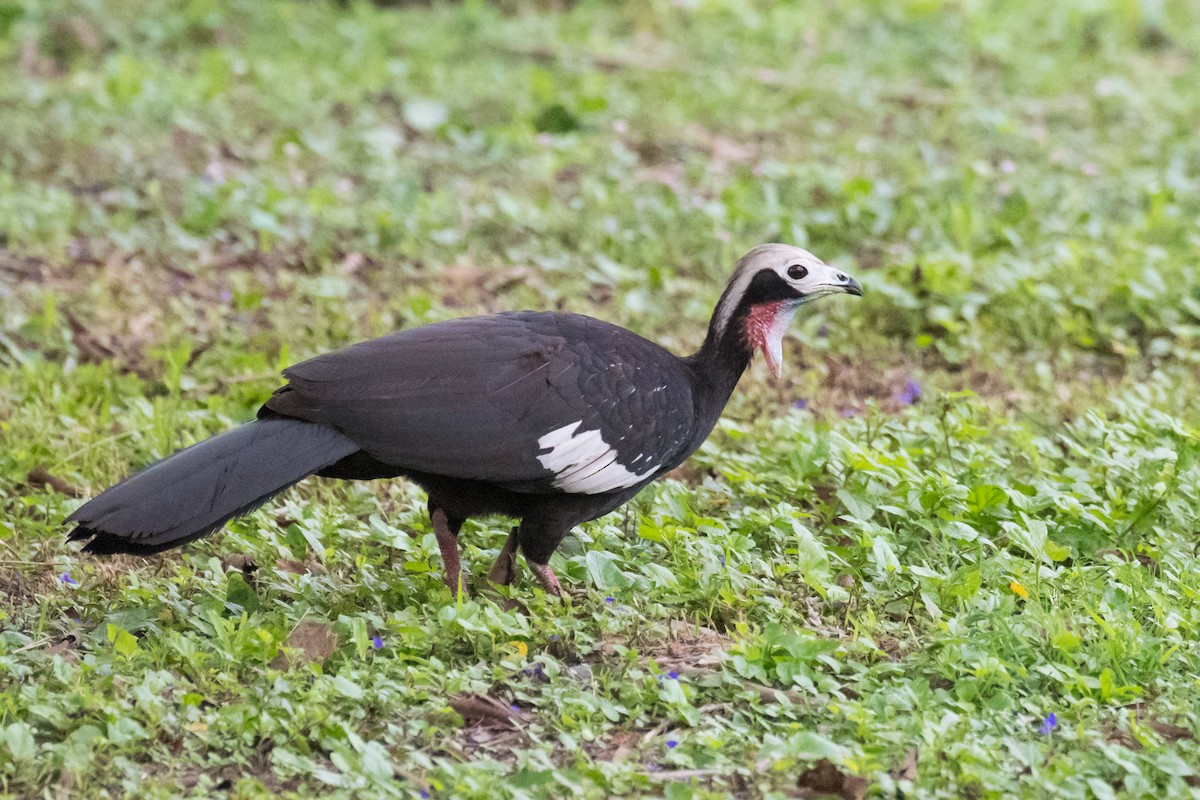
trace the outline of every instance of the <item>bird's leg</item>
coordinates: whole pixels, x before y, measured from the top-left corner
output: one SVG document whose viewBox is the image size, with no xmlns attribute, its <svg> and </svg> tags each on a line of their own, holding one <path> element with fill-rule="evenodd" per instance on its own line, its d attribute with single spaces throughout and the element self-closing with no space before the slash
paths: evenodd
<svg viewBox="0 0 1200 800">
<path fill-rule="evenodd" d="M 497 585 L 510 585 L 515 576 L 516 560 L 516 552 L 519 540 L 519 527 L 513 527 L 498 557 L 487 578 L 490 583 Z"/>
<path fill-rule="evenodd" d="M 444 563 L 446 584 L 456 596 L 460 591 L 463 597 L 470 595 L 462 579 L 461 565 L 457 537 L 457 532 L 461 527 L 463 520 L 457 519 L 451 521 L 443 509 L 439 508 L 431 508 L 430 516 Z"/>
<path fill-rule="evenodd" d="M 526 561 L 530 569 L 546 592 L 556 597 L 563 598 L 564 594 L 556 576 L 548 563 L 544 564 L 540 564 L 530 561 L 527 557 Z"/>
<path fill-rule="evenodd" d="M 539 516 L 527 515 L 522 521 L 519 532 L 519 544 L 527 564 L 545 591 L 549 594 L 564 599 L 565 595 L 549 564 L 550 558 L 571 527 L 573 521 L 567 521 L 551 516 Z"/>
</svg>

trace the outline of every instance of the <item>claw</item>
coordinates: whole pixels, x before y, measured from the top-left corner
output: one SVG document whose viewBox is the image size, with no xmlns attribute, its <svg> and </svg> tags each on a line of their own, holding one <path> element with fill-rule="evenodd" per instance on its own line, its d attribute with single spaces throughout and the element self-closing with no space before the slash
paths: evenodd
<svg viewBox="0 0 1200 800">
<path fill-rule="evenodd" d="M 515 577 L 516 571 L 516 552 L 518 544 L 518 528 L 514 527 L 510 533 L 498 557 L 487 578 L 490 583 L 497 585 L 509 585 Z"/>
<path fill-rule="evenodd" d="M 542 587 L 547 593 L 560 598 L 564 598 L 564 593 L 558 580 L 551 568 L 548 564 L 538 564 L 527 561 L 530 569 L 538 580 Z"/>
</svg>

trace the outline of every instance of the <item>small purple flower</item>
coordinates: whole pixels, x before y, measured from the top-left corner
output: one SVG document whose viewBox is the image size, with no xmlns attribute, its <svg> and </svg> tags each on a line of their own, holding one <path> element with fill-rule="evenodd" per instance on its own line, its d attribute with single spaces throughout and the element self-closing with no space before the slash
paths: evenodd
<svg viewBox="0 0 1200 800">
<path fill-rule="evenodd" d="M 1050 734 L 1057 726 L 1057 718 L 1055 713 L 1052 712 L 1044 718 L 1038 732 L 1042 734 Z"/>
<path fill-rule="evenodd" d="M 841 416 L 844 418 L 852 418 L 856 416 L 856 410 L 852 408 L 846 408 L 841 411 Z"/>
<path fill-rule="evenodd" d="M 666 745 L 669 749 L 673 749 L 678 746 L 679 742 L 676 740 L 670 739 L 672 740 L 667 740 Z"/>
<path fill-rule="evenodd" d="M 667 678 L 671 680 L 678 680 L 679 676 L 679 672 L 672 670 L 667 673 Z"/>
<path fill-rule="evenodd" d="M 610 596 L 605 598 L 606 605 L 607 604 L 611 604 L 615 602 L 614 598 Z"/>
<path fill-rule="evenodd" d="M 427 791 L 423 789 L 421 790 L 420 791 L 420 796 L 422 800 L 426 800 L 430 796 L 428 791 Z"/>
<path fill-rule="evenodd" d="M 511 704 L 513 705 L 510 705 L 510 709 L 515 713 L 520 714 L 521 710 L 519 706 L 515 704 Z"/>
<path fill-rule="evenodd" d="M 792 408 L 796 410 L 806 410 L 808 407 L 808 402 L 805 398 L 800 398 L 793 401 Z"/>
<path fill-rule="evenodd" d="M 377 635 L 372 638 L 372 645 L 375 650 L 379 650 L 383 648 L 384 644 L 383 639 Z"/>
<path fill-rule="evenodd" d="M 68 585 L 75 586 L 79 586 L 78 582 L 71 577 L 69 572 L 65 572 L 59 576 L 59 580 L 64 583 Z"/>
<path fill-rule="evenodd" d="M 721 566 L 725 566 L 726 564 L 726 556 L 722 554 L 719 558 Z"/>
<path fill-rule="evenodd" d="M 922 389 L 919 383 L 910 379 L 906 383 L 903 389 L 897 394 L 897 400 L 906 405 L 914 405 L 922 398 Z"/>
<path fill-rule="evenodd" d="M 547 638 L 551 641 L 556 641 L 560 639 L 559 635 L 555 634 L 550 634 Z"/>
</svg>

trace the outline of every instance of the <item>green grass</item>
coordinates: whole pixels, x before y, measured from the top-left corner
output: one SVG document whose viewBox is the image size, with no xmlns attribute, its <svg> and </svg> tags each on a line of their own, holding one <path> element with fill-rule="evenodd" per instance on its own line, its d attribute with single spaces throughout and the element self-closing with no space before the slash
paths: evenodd
<svg viewBox="0 0 1200 800">
<path fill-rule="evenodd" d="M 0 0 L 0 791 L 19 797 L 186 796 L 469 797 L 800 797 L 1200 797 L 1200 269 L 1200 9 L 1185 0 L 736 2 L 369 4 Z M 137 467 L 252 416 L 286 365 L 333 347 L 407 326 L 488 310 L 563 308 L 616 321 L 682 352 L 695 348 L 733 261 L 750 246 L 774 239 L 804 245 L 861 280 L 867 296 L 808 306 L 787 341 L 785 382 L 772 386 L 756 364 L 714 435 L 681 473 L 567 540 L 554 562 L 574 600 L 550 603 L 525 574 L 504 598 L 457 601 L 448 594 L 419 491 L 402 483 L 307 483 L 213 538 L 152 559 L 79 557 L 60 521 L 80 502 Z M 509 525 L 499 519 L 469 523 L 463 538 L 470 581 L 481 582 Z M 476 720 L 470 692 L 519 709 L 516 724 Z"/>
</svg>

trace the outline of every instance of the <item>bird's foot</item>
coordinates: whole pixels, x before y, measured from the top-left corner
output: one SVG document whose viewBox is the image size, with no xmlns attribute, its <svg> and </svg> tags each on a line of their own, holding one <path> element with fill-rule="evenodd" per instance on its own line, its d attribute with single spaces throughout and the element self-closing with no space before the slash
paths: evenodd
<svg viewBox="0 0 1200 800">
<path fill-rule="evenodd" d="M 549 564 L 538 564 L 527 561 L 531 570 L 545 591 L 550 594 L 561 599 L 567 599 L 557 578 L 551 568 Z"/>
<path fill-rule="evenodd" d="M 488 575 L 486 580 L 495 585 L 510 585 L 514 579 L 516 572 L 516 553 L 518 541 L 518 529 L 514 528 L 509 535 L 494 565 Z"/>
</svg>

